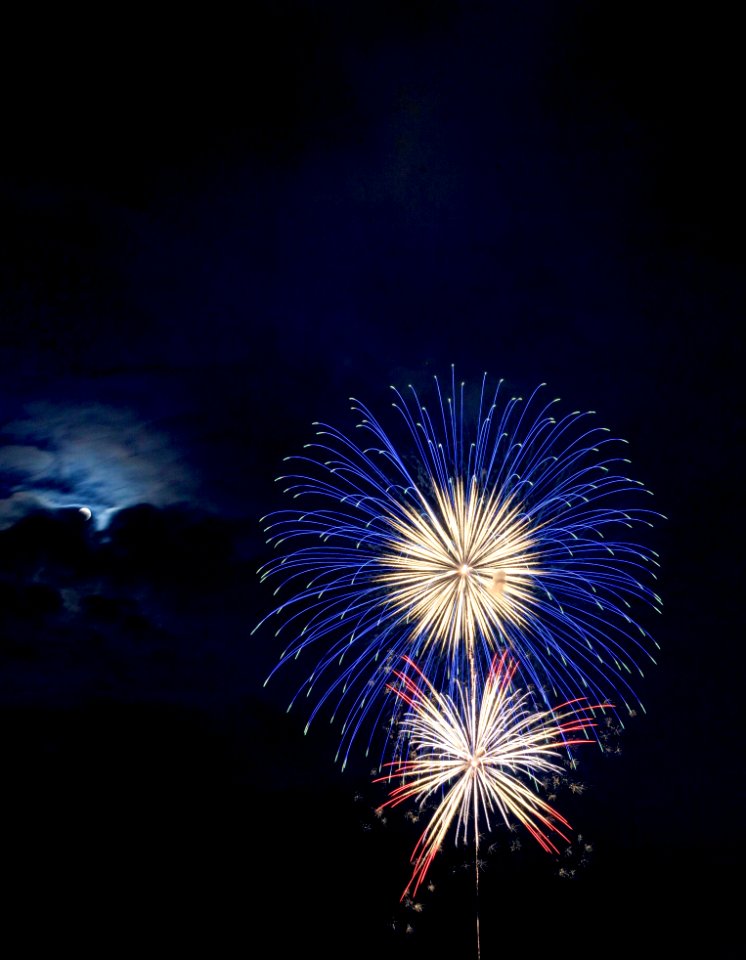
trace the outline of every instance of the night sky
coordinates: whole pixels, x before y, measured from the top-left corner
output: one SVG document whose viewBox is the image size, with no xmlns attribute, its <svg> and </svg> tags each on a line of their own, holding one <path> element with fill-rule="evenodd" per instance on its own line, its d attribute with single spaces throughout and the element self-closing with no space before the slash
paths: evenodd
<svg viewBox="0 0 746 960">
<path fill-rule="evenodd" d="M 745 302 L 741 44 L 729 4 L 693 8 L 633 3 L 335 3 L 253 3 L 238 12 L 148 17 L 126 10 L 77 21 L 67 12 L 8 23 L 3 33 L 0 177 L 0 617 L 4 927 L 17 927 L 28 943 L 108 955 L 118 945 L 160 955 L 365 957 L 474 956 L 474 894 L 468 848 L 450 847 L 437 859 L 417 910 L 398 904 L 419 826 L 392 814 L 384 825 L 373 813 L 386 791 L 371 782 L 372 759 L 357 755 L 343 773 L 333 759 L 340 731 L 322 721 L 303 736 L 307 705 L 285 712 L 301 674 L 281 671 L 262 687 L 282 649 L 270 628 L 251 633 L 274 599 L 255 571 L 270 556 L 260 518 L 286 503 L 275 479 L 323 421 L 351 429 L 350 396 L 388 417 L 391 385 L 428 384 L 434 375 L 478 382 L 484 371 L 521 395 L 545 381 L 567 410 L 590 409 L 629 444 L 632 475 L 648 485 L 665 520 L 654 529 L 665 614 L 638 613 L 662 649 L 638 687 L 648 712 L 632 719 L 620 739 L 621 755 L 591 759 L 581 772 L 585 791 L 557 799 L 582 840 L 557 859 L 499 829 L 481 881 L 482 956 L 661 956 L 700 939 L 709 957 L 737 957 L 738 883 L 744 864 L 742 538 L 742 334 Z"/>
</svg>

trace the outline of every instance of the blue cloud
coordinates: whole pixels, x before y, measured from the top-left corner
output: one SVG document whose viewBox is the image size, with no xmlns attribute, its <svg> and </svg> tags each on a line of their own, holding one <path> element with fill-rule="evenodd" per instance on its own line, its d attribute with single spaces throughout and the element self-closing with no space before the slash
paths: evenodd
<svg viewBox="0 0 746 960">
<path fill-rule="evenodd" d="M 98 403 L 80 404 L 56 404 L 37 402 L 27 406 L 27 416 L 6 424 L 2 434 L 12 442 L 0 448 L 0 489 L 8 495 L 0 503 L 0 522 L 9 523 L 40 507 L 53 509 L 84 505 L 90 508 L 99 527 L 105 526 L 112 514 L 125 507 L 144 502 L 160 507 L 197 500 L 197 482 L 183 452 L 170 435 L 126 409 Z"/>
</svg>

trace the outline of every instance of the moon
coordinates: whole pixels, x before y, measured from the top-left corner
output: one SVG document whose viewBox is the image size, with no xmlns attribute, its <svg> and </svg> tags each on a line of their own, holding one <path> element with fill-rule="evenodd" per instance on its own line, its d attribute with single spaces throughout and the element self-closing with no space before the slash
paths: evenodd
<svg viewBox="0 0 746 960">
<path fill-rule="evenodd" d="M 84 506 L 79 508 L 79 513 L 83 516 L 84 520 L 88 520 L 91 518 L 92 514 L 91 510 L 88 507 Z"/>
</svg>

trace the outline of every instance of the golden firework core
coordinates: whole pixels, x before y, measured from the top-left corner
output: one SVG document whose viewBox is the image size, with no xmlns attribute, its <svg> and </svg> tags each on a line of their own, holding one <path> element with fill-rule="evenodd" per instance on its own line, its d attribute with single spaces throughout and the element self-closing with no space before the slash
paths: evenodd
<svg viewBox="0 0 746 960">
<path fill-rule="evenodd" d="M 473 649 L 479 634 L 493 647 L 508 626 L 518 630 L 524 625 L 528 607 L 534 602 L 533 582 L 540 573 L 540 556 L 528 522 L 509 496 L 503 495 L 499 489 L 481 492 L 474 478 L 467 484 L 457 479 L 450 488 L 435 488 L 430 497 L 420 492 L 418 504 L 403 503 L 399 515 L 391 519 L 390 549 L 381 554 L 379 582 L 387 585 L 391 606 L 405 614 L 416 638 L 445 647 Z"/>
</svg>

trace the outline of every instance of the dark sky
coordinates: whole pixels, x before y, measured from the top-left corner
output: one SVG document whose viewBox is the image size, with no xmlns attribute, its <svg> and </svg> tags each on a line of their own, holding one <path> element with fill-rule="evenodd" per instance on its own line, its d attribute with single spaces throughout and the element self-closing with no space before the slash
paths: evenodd
<svg viewBox="0 0 746 960">
<path fill-rule="evenodd" d="M 701 936 L 711 957 L 736 956 L 735 884 L 743 862 L 741 519 L 743 244 L 742 54 L 730 4 L 698 8 L 630 3 L 335 3 L 254 3 L 238 13 L 118 14 L 74 20 L 68 12 L 9 23 L 3 33 L 0 192 L 0 699 L 3 736 L 4 875 L 13 893 L 6 906 L 29 937 L 93 948 L 100 957 L 120 942 L 147 943 L 171 955 L 200 943 L 204 955 L 473 956 L 473 886 L 461 869 L 469 850 L 444 854 L 418 912 L 398 905 L 417 828 L 399 818 L 383 826 L 371 812 L 383 798 L 363 757 L 342 774 L 332 760 L 339 732 L 321 724 L 303 737 L 303 711 L 284 713 L 294 679 L 279 672 L 266 689 L 261 684 L 281 652 L 271 630 L 250 633 L 272 602 L 255 571 L 269 556 L 259 518 L 279 506 L 282 460 L 312 438 L 314 420 L 350 425 L 349 396 L 385 411 L 390 387 L 439 376 L 504 378 L 517 393 L 543 382 L 572 409 L 591 408 L 628 443 L 635 476 L 651 488 L 667 520 L 655 529 L 665 616 L 646 620 L 663 649 L 640 690 L 647 709 L 623 734 L 621 755 L 589 766 L 586 792 L 562 807 L 594 850 L 582 865 L 577 842 L 564 863 L 527 849 L 488 862 L 481 897 L 483 958 L 521 949 L 528 956 L 649 954 Z"/>
</svg>

